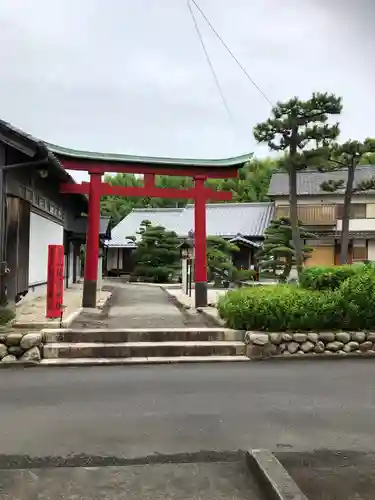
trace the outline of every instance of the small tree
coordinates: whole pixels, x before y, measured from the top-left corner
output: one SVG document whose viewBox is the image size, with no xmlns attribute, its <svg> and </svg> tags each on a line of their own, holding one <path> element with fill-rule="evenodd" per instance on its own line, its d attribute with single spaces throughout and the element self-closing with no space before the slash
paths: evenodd
<svg viewBox="0 0 375 500">
<path fill-rule="evenodd" d="M 327 124 L 329 115 L 336 115 L 340 113 L 342 108 L 341 99 L 332 94 L 314 93 L 309 100 L 303 101 L 295 97 L 284 103 L 279 103 L 273 108 L 271 118 L 255 127 L 254 132 L 255 139 L 259 142 L 266 142 L 271 150 L 284 152 L 283 168 L 287 171 L 289 178 L 289 198 L 293 245 L 295 250 L 295 257 L 298 274 L 303 270 L 303 251 L 301 237 L 299 233 L 297 197 L 297 170 L 307 167 L 312 155 L 312 148 L 328 144 L 339 136 L 338 124 L 331 125 Z"/>
<path fill-rule="evenodd" d="M 207 240 L 207 259 L 208 279 L 217 285 L 225 279 L 230 282 L 235 268 L 232 261 L 232 254 L 240 249 L 235 245 L 220 237 L 209 237 Z"/>
<path fill-rule="evenodd" d="M 135 269 L 134 267 L 133 275 L 156 283 L 169 282 L 180 266 L 180 260 L 179 239 L 175 232 L 166 230 L 163 226 L 154 226 L 148 221 L 143 221 L 137 234 L 140 234 L 140 240 L 134 253 Z M 131 239 L 136 240 L 133 236 Z"/>
<path fill-rule="evenodd" d="M 258 254 L 258 262 L 260 269 L 261 277 L 278 279 L 282 283 L 287 281 L 293 266 L 296 262 L 296 254 L 294 246 L 292 242 L 292 230 L 290 218 L 283 217 L 283 218 L 272 220 L 269 227 L 265 230 L 265 239 L 263 245 Z M 313 248 L 303 244 L 302 249 L 302 257 L 304 263 L 311 255 Z M 299 222 L 299 233 L 302 240 L 314 238 L 313 234 L 309 233 L 302 228 Z"/>
<path fill-rule="evenodd" d="M 326 149 L 326 155 L 323 151 L 322 157 L 328 158 L 328 163 L 326 167 L 321 168 L 321 170 L 331 171 L 340 170 L 347 172 L 347 181 L 341 180 L 330 180 L 322 183 L 321 189 L 328 192 L 335 192 L 339 190 L 345 189 L 340 244 L 340 264 L 346 264 L 348 260 L 349 234 L 349 223 L 352 198 L 354 193 L 375 188 L 375 182 L 372 180 L 355 185 L 355 173 L 357 166 L 364 163 L 367 158 L 371 159 L 370 155 L 375 152 L 375 139 L 366 139 L 363 143 L 350 140 L 341 145 L 335 144 Z"/>
</svg>

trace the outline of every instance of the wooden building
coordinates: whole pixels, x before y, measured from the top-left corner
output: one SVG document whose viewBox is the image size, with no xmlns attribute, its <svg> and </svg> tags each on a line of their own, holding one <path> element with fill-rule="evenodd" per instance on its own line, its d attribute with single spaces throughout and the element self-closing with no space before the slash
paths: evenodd
<svg viewBox="0 0 375 500">
<path fill-rule="evenodd" d="M 327 173 L 314 170 L 302 170 L 297 175 L 298 213 L 302 224 L 310 231 L 316 235 L 316 239 L 307 242 L 314 248 L 312 256 L 306 263 L 307 266 L 339 264 L 342 217 L 344 198 L 344 189 L 333 193 L 324 192 L 321 188 L 322 183 L 331 179 L 337 181 L 342 180 L 345 186 L 347 178 L 347 171 L 343 170 Z M 375 261 L 375 190 L 365 192 L 356 192 L 353 196 L 349 229 L 350 233 L 349 262 Z M 289 216 L 289 198 L 288 175 L 284 172 L 277 172 L 272 175 L 268 196 L 274 201 L 276 216 Z M 355 175 L 355 185 L 375 177 L 375 166 L 369 165 L 358 166 Z"/>
<path fill-rule="evenodd" d="M 236 267 L 246 269 L 255 264 L 255 254 L 264 239 L 264 232 L 273 216 L 274 212 L 273 203 L 208 203 L 206 207 L 207 231 L 207 236 L 219 236 L 229 241 L 233 241 L 239 248 L 239 252 L 234 252 L 233 261 Z M 112 231 L 112 239 L 107 243 L 106 272 L 110 275 L 125 275 L 130 273 L 133 268 L 132 254 L 137 245 L 128 236 L 136 236 L 142 221 L 147 220 L 156 225 L 160 225 L 174 232 L 182 239 L 187 238 L 194 227 L 193 214 L 193 205 L 188 205 L 184 208 L 158 208 L 135 209 L 122 220 Z"/>
<path fill-rule="evenodd" d="M 18 300 L 33 293 L 44 294 L 46 289 L 48 248 L 48 244 L 63 244 L 65 249 L 65 287 L 80 279 L 81 269 L 80 248 L 85 241 L 86 229 L 87 197 L 60 194 L 60 183 L 65 182 L 75 182 L 49 149 L 46 144 L 5 122 L 0 120 L 0 297 L 1 303 Z M 109 226 L 109 219 L 102 219 L 101 224 L 101 232 L 102 240 L 110 237 Z"/>
</svg>

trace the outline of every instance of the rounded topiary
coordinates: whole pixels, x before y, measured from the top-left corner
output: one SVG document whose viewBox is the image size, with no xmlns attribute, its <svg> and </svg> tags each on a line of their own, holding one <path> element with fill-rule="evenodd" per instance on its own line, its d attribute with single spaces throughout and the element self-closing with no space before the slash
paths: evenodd
<svg viewBox="0 0 375 500">
<path fill-rule="evenodd" d="M 15 314 L 14 310 L 8 307 L 0 307 L 0 325 L 4 325 L 6 324 L 13 319 L 14 319 L 15 315 Z"/>
</svg>

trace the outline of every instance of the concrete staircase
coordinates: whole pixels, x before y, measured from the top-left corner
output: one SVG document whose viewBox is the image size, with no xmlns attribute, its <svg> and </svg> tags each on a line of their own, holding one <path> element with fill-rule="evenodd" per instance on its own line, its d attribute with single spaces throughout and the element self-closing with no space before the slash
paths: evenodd
<svg viewBox="0 0 375 500">
<path fill-rule="evenodd" d="M 247 361 L 243 332 L 224 328 L 194 328 L 162 329 L 91 329 L 43 330 L 44 343 L 42 365 L 103 365 L 157 363 L 206 362 L 239 361 Z"/>
</svg>

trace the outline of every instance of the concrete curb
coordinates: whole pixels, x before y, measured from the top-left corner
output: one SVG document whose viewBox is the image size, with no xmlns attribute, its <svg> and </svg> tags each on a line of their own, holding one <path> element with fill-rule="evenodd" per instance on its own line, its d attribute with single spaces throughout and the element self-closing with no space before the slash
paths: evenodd
<svg viewBox="0 0 375 500">
<path fill-rule="evenodd" d="M 200 313 L 207 319 L 211 322 L 216 324 L 221 327 L 226 327 L 226 324 L 224 320 L 219 316 L 216 308 L 211 307 L 208 307 L 204 308 L 199 308 L 196 310 Z"/>
<path fill-rule="evenodd" d="M 171 300 L 175 302 L 176 306 L 187 311 L 187 310 L 192 309 L 192 306 L 186 304 L 180 300 L 172 293 L 170 291 L 165 285 L 159 285 L 159 287 Z"/>
<path fill-rule="evenodd" d="M 270 500 L 309 500 L 302 492 L 290 475 L 273 454 L 267 450 L 252 450 L 246 453 L 246 460 L 249 469 L 258 481 L 260 485 L 264 490 L 266 498 Z"/>
<path fill-rule="evenodd" d="M 27 368 L 31 368 L 40 366 L 40 362 L 38 361 L 26 361 L 28 362 L 17 361 L 6 363 L 2 363 L 0 360 L 0 369 L 12 369 Z"/>
<path fill-rule="evenodd" d="M 337 353 L 323 354 L 325 353 L 317 354 L 307 354 L 301 355 L 297 354 L 285 355 L 280 355 L 264 357 L 254 357 L 248 358 L 253 361 L 260 362 L 265 362 L 276 361 L 280 362 L 285 361 L 301 361 L 312 360 L 316 361 L 335 360 L 362 359 L 371 359 L 375 358 L 375 352 L 369 352 L 357 353 L 350 353 L 342 354 Z"/>
<path fill-rule="evenodd" d="M 193 364 L 206 363 L 242 363 L 251 361 L 245 356 L 180 356 L 182 357 L 164 358 L 141 358 L 143 357 L 135 358 L 56 358 L 44 359 L 36 366 L 52 368 L 73 367 L 107 366 L 121 366 L 154 365 Z"/>
</svg>

